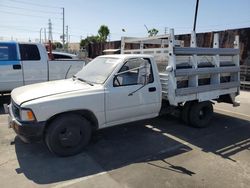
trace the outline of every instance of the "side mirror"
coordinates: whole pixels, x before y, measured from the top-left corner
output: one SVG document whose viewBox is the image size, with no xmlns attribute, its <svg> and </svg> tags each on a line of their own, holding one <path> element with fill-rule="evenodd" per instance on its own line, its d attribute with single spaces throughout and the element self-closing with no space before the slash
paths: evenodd
<svg viewBox="0 0 250 188">
<path fill-rule="evenodd" d="M 121 85 L 119 80 L 118 77 L 117 73 L 114 77 L 113 82 L 113 86 L 116 87 L 120 86 Z"/>
<path fill-rule="evenodd" d="M 148 62 L 144 62 L 142 66 L 139 68 L 138 79 L 138 84 L 147 85 L 149 82 L 149 78 L 151 70 L 150 64 Z"/>
<path fill-rule="evenodd" d="M 173 67 L 171 66 L 167 66 L 166 69 L 167 72 L 172 72 L 173 71 Z"/>
</svg>

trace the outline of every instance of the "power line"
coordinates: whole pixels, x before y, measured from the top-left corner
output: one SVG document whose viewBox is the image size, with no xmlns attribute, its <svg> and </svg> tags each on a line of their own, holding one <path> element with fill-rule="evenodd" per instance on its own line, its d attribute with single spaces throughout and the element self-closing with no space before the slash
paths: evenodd
<svg viewBox="0 0 250 188">
<path fill-rule="evenodd" d="M 7 11 L 5 11 L 1 10 L 1 13 L 9 14 L 13 15 L 17 15 L 30 17 L 43 18 L 43 19 L 46 18 L 46 19 L 49 17 L 42 16 L 38 16 L 33 14 L 29 14 L 15 13 Z M 55 17 L 52 19 L 63 19 L 61 18 L 55 18 Z"/>
<path fill-rule="evenodd" d="M 212 25 L 208 25 L 204 26 L 206 25 L 200 26 L 199 27 L 199 28 L 203 28 L 218 27 L 222 27 L 230 25 L 237 25 L 241 24 L 250 23 L 250 20 L 246 21 L 236 22 L 227 23 Z"/>
<path fill-rule="evenodd" d="M 37 30 L 38 31 L 28 29 L 20 28 L 8 26 L 1 26 L 2 29 L 13 29 L 22 31 L 26 31 L 36 33 L 40 32 Z"/>
<path fill-rule="evenodd" d="M 50 8 L 56 8 L 57 9 L 62 7 L 53 6 L 45 5 L 44 5 L 36 3 L 31 2 L 33 3 L 30 2 L 17 0 L 9 0 L 11 1 L 23 4 L 25 4 L 33 6 L 45 7 Z"/>
<path fill-rule="evenodd" d="M 35 33 L 39 33 L 39 29 L 41 28 L 39 28 L 36 30 L 35 28 L 31 29 L 27 29 L 27 27 L 21 27 L 13 26 L 9 26 L 1 25 L 1 28 L 4 29 L 13 29 L 18 30 L 27 31 Z M 54 31 L 51 33 L 60 35 L 61 33 L 58 31 Z"/>
<path fill-rule="evenodd" d="M 48 11 L 44 11 L 31 9 L 20 7 L 11 6 L 7 5 L 1 5 L 1 7 L 5 7 L 15 9 L 26 10 L 30 11 L 43 13 L 52 14 L 60 14 L 62 13 Z"/>
</svg>

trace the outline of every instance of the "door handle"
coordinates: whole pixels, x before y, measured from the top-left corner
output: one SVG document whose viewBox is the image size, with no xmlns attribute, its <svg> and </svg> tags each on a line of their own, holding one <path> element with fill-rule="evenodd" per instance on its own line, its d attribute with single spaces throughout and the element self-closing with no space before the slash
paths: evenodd
<svg viewBox="0 0 250 188">
<path fill-rule="evenodd" d="M 21 69 L 21 65 L 13 65 L 13 68 L 14 70 Z"/>
<path fill-rule="evenodd" d="M 156 91 L 156 87 L 151 87 L 147 89 L 149 90 L 147 91 L 151 92 L 155 92 Z"/>
</svg>

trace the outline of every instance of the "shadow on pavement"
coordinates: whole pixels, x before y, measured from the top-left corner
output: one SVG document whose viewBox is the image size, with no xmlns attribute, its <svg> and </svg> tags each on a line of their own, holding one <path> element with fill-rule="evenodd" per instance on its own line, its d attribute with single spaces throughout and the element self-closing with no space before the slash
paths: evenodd
<svg viewBox="0 0 250 188">
<path fill-rule="evenodd" d="M 0 94 L 0 115 L 5 113 L 4 110 L 3 104 L 9 104 L 10 102 L 10 95 L 6 95 L 2 96 Z"/>
<path fill-rule="evenodd" d="M 50 153 L 43 143 L 31 144 L 23 144 L 17 136 L 15 139 L 15 145 L 16 153 L 20 168 L 16 169 L 17 173 L 22 173 L 29 179 L 39 184 L 45 184 L 58 182 L 92 175 L 126 166 L 130 164 L 144 162 L 148 163 L 151 161 L 160 160 L 164 160 L 169 157 L 191 151 L 191 148 L 167 137 L 158 132 L 153 131 L 144 126 L 150 124 L 153 120 L 147 120 L 149 121 L 138 122 L 106 129 L 99 131 L 95 134 L 91 143 L 85 151 L 79 155 L 65 158 L 59 158 Z M 189 175 L 195 173 L 188 169 L 171 165 L 166 163 L 170 170 Z M 176 122 L 176 120 L 169 119 L 168 122 Z M 182 127 L 184 125 L 178 125 Z"/>
<path fill-rule="evenodd" d="M 162 129 L 167 133 L 176 137 L 192 145 L 196 146 L 200 148 L 205 152 L 211 152 L 222 157 L 230 160 L 236 162 L 233 156 L 238 153 L 245 150 L 249 150 L 250 146 L 250 121 L 244 120 L 242 119 L 215 113 L 212 121 L 210 127 L 202 129 L 193 128 L 187 126 L 171 128 L 169 126 Z M 154 128 L 162 127 L 158 123 Z"/>
<path fill-rule="evenodd" d="M 39 184 L 45 184 L 74 179 L 96 174 L 103 172 L 121 168 L 128 165 L 136 163 L 144 163 L 155 166 L 159 168 L 163 168 L 152 163 L 154 161 L 160 160 L 166 163 L 164 169 L 190 176 L 197 173 L 176 164 L 172 164 L 166 160 L 170 157 L 192 151 L 194 145 L 205 152 L 211 152 L 224 158 L 234 161 L 233 155 L 244 150 L 249 149 L 250 141 L 250 122 L 243 120 L 219 114 L 215 114 L 214 118 L 210 127 L 202 129 L 198 129 L 187 126 L 181 123 L 176 119 L 169 117 L 162 117 L 154 119 L 137 122 L 98 131 L 94 136 L 92 142 L 84 152 L 76 156 L 65 158 L 60 158 L 56 157 L 49 152 L 44 144 L 24 144 L 17 138 L 15 139 L 16 155 L 21 169 L 16 169 L 17 173 L 23 173 L 29 179 Z"/>
</svg>

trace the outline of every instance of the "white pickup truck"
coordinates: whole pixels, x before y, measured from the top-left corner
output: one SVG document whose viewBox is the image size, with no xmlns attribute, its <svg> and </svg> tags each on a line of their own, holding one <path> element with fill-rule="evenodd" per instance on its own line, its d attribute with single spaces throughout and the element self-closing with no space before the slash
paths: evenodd
<svg viewBox="0 0 250 188">
<path fill-rule="evenodd" d="M 122 55 L 110 55 L 100 56 L 94 59 L 72 78 L 64 80 L 35 84 L 14 89 L 11 94 L 11 102 L 9 106 L 9 124 L 24 142 L 30 142 L 40 140 L 44 140 L 50 151 L 60 156 L 68 156 L 81 152 L 90 140 L 92 132 L 99 129 L 129 122 L 155 117 L 162 113 L 180 110 L 182 119 L 187 123 L 196 127 L 204 127 L 209 124 L 213 111 L 212 101 L 231 103 L 237 105 L 235 98 L 239 93 L 239 38 L 237 37 L 233 48 L 218 48 L 218 35 L 215 35 L 214 48 L 180 47 L 179 42 L 175 41 L 172 29 L 167 39 L 160 39 L 152 38 L 148 39 L 122 38 Z M 126 42 L 133 43 L 139 42 L 140 50 L 125 50 Z M 159 48 L 149 49 L 142 46 L 146 44 L 152 44 L 152 39 L 163 44 Z M 156 56 L 162 53 L 162 59 L 143 53 L 151 53 L 150 49 Z M 195 46 L 195 35 L 193 35 L 191 44 Z"/>
<path fill-rule="evenodd" d="M 42 44 L 28 43 L 6 42 L 0 42 L 0 93 L 8 92 L 17 87 L 30 84 L 47 81 L 54 80 L 69 78 L 71 77 L 80 70 L 81 70 L 85 63 L 84 61 L 72 59 L 56 60 L 49 60 L 47 52 L 45 48 Z"/>
</svg>

